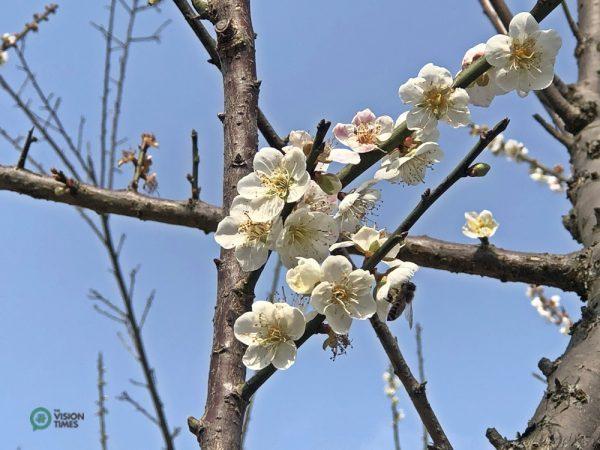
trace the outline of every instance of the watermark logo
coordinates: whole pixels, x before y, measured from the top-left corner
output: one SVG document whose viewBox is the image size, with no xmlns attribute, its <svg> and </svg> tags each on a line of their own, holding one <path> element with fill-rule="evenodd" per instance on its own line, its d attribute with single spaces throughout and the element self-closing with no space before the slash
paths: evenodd
<svg viewBox="0 0 600 450">
<path fill-rule="evenodd" d="M 80 424 L 80 421 L 83 421 L 85 417 L 83 412 L 64 412 L 59 409 L 53 409 L 53 415 L 47 408 L 41 407 L 36 407 L 30 414 L 30 421 L 33 431 L 47 429 L 54 421 L 54 428 L 78 428 Z"/>
<path fill-rule="evenodd" d="M 49 427 L 52 421 L 52 417 L 50 411 L 43 407 L 38 407 L 33 410 L 30 415 L 30 422 L 33 428 L 33 431 L 45 429 Z"/>
</svg>

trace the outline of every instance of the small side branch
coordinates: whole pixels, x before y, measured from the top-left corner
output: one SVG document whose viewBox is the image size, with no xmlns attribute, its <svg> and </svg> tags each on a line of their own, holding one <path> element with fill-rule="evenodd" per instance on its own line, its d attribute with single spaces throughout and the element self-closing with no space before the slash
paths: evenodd
<svg viewBox="0 0 600 450">
<path fill-rule="evenodd" d="M 424 361 L 422 339 L 422 326 L 417 322 L 415 332 L 416 330 L 416 336 L 417 354 L 418 362 L 419 382 L 423 385 L 425 384 Z M 428 450 L 428 434 L 427 429 L 425 425 L 423 425 L 422 438 L 423 450 Z"/>
<path fill-rule="evenodd" d="M 583 39 L 578 26 L 571 13 L 566 0 L 562 0 L 561 4 L 566 18 L 569 26 L 578 44 L 581 44 L 583 41 Z"/>
<path fill-rule="evenodd" d="M 102 352 L 98 354 L 97 364 L 98 378 L 98 399 L 96 403 L 98 407 L 98 411 L 97 414 L 99 418 L 100 434 L 100 442 L 102 450 L 107 450 L 107 443 L 108 437 L 106 433 L 106 425 L 105 421 L 107 412 L 108 412 L 105 406 L 105 402 L 106 398 L 104 388 L 106 384 L 104 377 L 105 372 Z"/>
<path fill-rule="evenodd" d="M 34 130 L 33 126 L 28 133 L 16 167 L 19 169 L 24 169 L 27 159 L 30 148 L 32 143 L 39 141 L 33 134 Z"/>
<path fill-rule="evenodd" d="M 541 115 L 536 113 L 533 117 L 549 134 L 565 146 L 565 147 L 570 148 L 573 144 L 573 138 L 571 134 L 564 133 L 557 128 L 546 121 Z"/>
<path fill-rule="evenodd" d="M 218 54 L 215 41 L 205 28 L 200 19 L 202 18 L 192 10 L 187 0 L 173 0 L 179 10 L 192 30 L 205 48 L 210 57 L 209 62 L 221 71 L 221 66 L 219 54 Z M 284 140 L 276 133 L 273 127 L 261 109 L 259 107 L 257 115 L 257 124 L 261 133 L 270 146 L 280 150 L 285 144 Z"/>
<path fill-rule="evenodd" d="M 442 182 L 432 191 L 428 188 L 422 196 L 420 201 L 417 205 L 380 248 L 369 258 L 363 263 L 362 269 L 372 271 L 383 258 L 397 244 L 405 238 L 407 233 L 412 227 L 422 216 L 442 195 L 460 179 L 468 176 L 468 169 L 475 160 L 485 149 L 495 137 L 505 130 L 510 120 L 506 118 L 499 122 L 489 131 L 481 135 L 478 141 L 462 160 Z"/>
<path fill-rule="evenodd" d="M 394 368 L 394 372 L 402 382 L 411 400 L 425 427 L 431 436 L 434 443 L 437 449 L 453 449 L 435 414 L 427 398 L 425 390 L 425 383 L 419 383 L 413 375 L 400 350 L 397 340 L 392 334 L 386 324 L 382 322 L 374 315 L 370 320 L 374 330 Z"/>
<path fill-rule="evenodd" d="M 39 199 L 62 203 L 89 209 L 101 214 L 118 214 L 144 220 L 149 220 L 201 229 L 206 232 L 215 232 L 218 223 L 222 217 L 221 209 L 217 207 L 201 201 L 196 202 L 191 207 L 187 201 L 163 200 L 129 191 L 104 189 L 80 182 L 77 186 L 77 195 L 64 195 L 56 190 L 63 187 L 64 183 L 57 182 L 53 177 L 35 174 L 24 169 L 20 170 L 9 166 L 0 166 L 0 190 L 6 190 L 15 192 Z"/>
<path fill-rule="evenodd" d="M 192 173 L 187 175 L 187 178 L 191 185 L 191 200 L 198 200 L 200 191 L 198 183 L 198 176 L 200 159 L 199 155 L 198 142 L 198 135 L 196 130 L 192 130 L 191 134 L 192 146 Z"/>
<path fill-rule="evenodd" d="M 37 13 L 33 15 L 33 20 L 25 25 L 22 31 L 14 34 L 12 39 L 4 39 L 0 40 L 0 51 L 5 51 L 12 47 L 16 47 L 17 43 L 22 40 L 31 32 L 38 32 L 40 23 L 48 20 L 50 15 L 55 13 L 59 6 L 55 4 L 47 4 L 43 13 Z"/>
</svg>

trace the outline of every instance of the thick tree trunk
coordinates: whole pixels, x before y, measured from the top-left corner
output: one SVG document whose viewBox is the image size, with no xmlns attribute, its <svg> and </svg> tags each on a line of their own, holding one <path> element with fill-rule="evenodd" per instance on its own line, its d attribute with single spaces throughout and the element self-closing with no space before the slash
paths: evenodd
<svg viewBox="0 0 600 450">
<path fill-rule="evenodd" d="M 582 320 L 576 324 L 569 344 L 564 354 L 552 363 L 547 360 L 540 361 L 540 368 L 548 376 L 548 388 L 529 425 L 522 437 L 515 442 L 525 448 L 596 449 L 600 447 L 600 326 L 600 280 L 597 275 L 600 264 L 600 254 L 598 246 L 600 239 L 600 156 L 600 119 L 596 118 L 574 136 L 575 142 L 570 149 L 573 177 L 568 192 L 573 208 L 565 221 L 574 238 L 582 243 L 589 257 L 585 270 L 587 306 L 583 310 Z M 579 69 L 579 77 L 571 99 L 584 111 L 593 111 L 600 102 L 600 0 L 579 0 L 579 29 L 584 38 L 576 50 Z"/>
<path fill-rule="evenodd" d="M 241 448 L 241 433 L 245 407 L 237 388 L 244 382 L 246 372 L 242 360 L 244 346 L 234 338 L 233 325 L 238 316 L 250 309 L 253 298 L 253 289 L 256 276 L 242 272 L 232 251 L 222 250 L 220 260 L 216 261 L 218 273 L 217 298 L 213 324 L 214 330 L 205 414 L 200 421 L 190 420 L 190 427 L 197 435 L 201 448 L 205 450 L 232 450 Z M 223 206 L 226 213 L 236 193 L 237 181 L 252 170 L 252 159 L 257 150 L 257 111 L 259 84 L 256 77 L 254 37 L 248 0 L 215 0 L 210 3 L 217 36 L 217 45 L 223 77 L 225 103 L 224 116 L 224 151 Z"/>
</svg>

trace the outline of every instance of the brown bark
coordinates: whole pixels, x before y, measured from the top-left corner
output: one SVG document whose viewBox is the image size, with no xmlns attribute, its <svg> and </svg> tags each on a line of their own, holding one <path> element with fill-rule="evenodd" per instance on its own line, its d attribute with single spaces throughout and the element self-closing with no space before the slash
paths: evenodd
<svg viewBox="0 0 600 450">
<path fill-rule="evenodd" d="M 573 291 L 583 295 L 585 289 L 581 269 L 587 262 L 586 252 L 577 252 L 565 255 L 519 252 L 501 249 L 493 246 L 485 247 L 447 242 L 425 236 L 408 236 L 398 257 L 413 262 L 421 266 L 458 273 L 464 273 L 489 277 L 504 281 L 519 282 L 556 287 L 566 291 Z M 215 231 L 222 216 L 221 208 L 202 201 L 180 201 L 156 198 L 126 190 L 109 190 L 82 183 L 78 184 L 77 193 L 73 195 L 57 191 L 63 184 L 48 176 L 40 175 L 13 167 L 0 166 L 0 190 L 8 190 L 35 198 L 81 207 L 103 214 L 116 214 L 151 221 L 200 229 L 208 233 Z"/>
<path fill-rule="evenodd" d="M 435 239 L 424 236 L 413 236 L 406 239 L 398 257 L 415 263 L 421 266 L 458 273 L 464 273 L 494 278 L 504 282 L 508 281 L 556 287 L 566 291 L 573 291 L 583 295 L 585 291 L 584 280 L 580 273 L 587 261 L 586 254 L 579 252 L 563 255 L 552 255 L 544 253 L 528 253 L 505 250 L 491 245 L 487 246 L 458 244 Z"/>
<path fill-rule="evenodd" d="M 200 421 L 189 420 L 203 450 L 218 450 L 240 449 L 245 403 L 237 390 L 244 383 L 246 373 L 242 358 L 245 349 L 242 343 L 234 339 L 233 326 L 238 316 L 250 309 L 253 298 L 253 291 L 256 275 L 242 272 L 233 251 L 223 250 L 217 264 L 218 274 L 217 297 L 213 325 L 214 329 L 205 413 Z M 217 48 L 220 58 L 224 89 L 224 151 L 223 206 L 227 212 L 236 194 L 237 182 L 252 170 L 252 160 L 258 146 L 257 125 L 257 116 L 259 83 L 256 78 L 254 37 L 248 0 L 216 0 L 211 3 L 217 37 Z"/>
<path fill-rule="evenodd" d="M 215 231 L 218 223 L 222 216 L 222 209 L 201 201 L 179 201 L 159 199 L 126 190 L 112 190 L 99 188 L 92 185 L 81 183 L 77 183 L 77 193 L 73 195 L 62 192 L 63 183 L 56 181 L 53 177 L 35 174 L 26 170 L 18 169 L 14 167 L 0 166 L 0 190 L 7 190 L 30 196 L 37 199 L 42 199 L 67 204 L 92 210 L 101 214 L 117 214 L 132 217 L 139 219 L 198 228 L 206 232 Z"/>
</svg>

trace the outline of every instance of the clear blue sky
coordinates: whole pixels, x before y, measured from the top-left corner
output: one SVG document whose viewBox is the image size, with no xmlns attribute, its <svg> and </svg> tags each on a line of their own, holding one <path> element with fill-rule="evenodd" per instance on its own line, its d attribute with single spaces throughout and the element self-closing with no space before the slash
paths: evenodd
<svg viewBox="0 0 600 450">
<path fill-rule="evenodd" d="M 147 392 L 130 385 L 129 378 L 141 380 L 141 371 L 115 335 L 121 327 L 95 313 L 86 294 L 91 287 L 118 301 L 105 252 L 73 209 L 4 192 L 0 194 L 3 219 L 0 223 L 0 353 L 3 363 L 0 379 L 2 449 L 61 450 L 99 448 L 96 410 L 96 356 L 103 350 L 106 365 L 109 449 L 160 449 L 162 444 L 158 428 L 115 397 L 124 389 L 150 409 Z M 429 61 L 458 71 L 464 50 L 494 34 L 476 0 L 444 1 L 256 0 L 253 4 L 261 93 L 260 104 L 282 136 L 292 129 L 313 129 L 320 118 L 347 123 L 356 111 L 370 106 L 377 114 L 399 115 L 404 109 L 397 95 L 398 87 Z M 508 436 L 523 430 L 545 387 L 531 375 L 540 357 L 557 357 L 569 341 L 538 315 L 525 296 L 525 285 L 422 269 L 416 276 L 415 320 L 423 324 L 429 398 L 456 449 L 488 449 L 484 431 L 492 425 Z M 146 295 L 155 287 L 158 295 L 143 332 L 170 424 L 184 428 L 175 443 L 180 450 L 198 447 L 185 426 L 187 415 L 201 416 L 204 405 L 216 280 L 212 259 L 219 254 L 213 238 L 195 230 L 114 217 L 115 230 L 129 235 L 122 255 L 127 268 L 141 263 L 137 303 L 140 312 Z M 352 329 L 353 349 L 333 363 L 315 338 L 300 351 L 296 365 L 285 373 L 277 373 L 258 394 L 247 443 L 248 449 L 393 449 L 389 407 L 380 376 L 388 363 L 368 323 L 357 323 Z M 222 110 L 220 74 L 205 62 L 207 55 L 169 0 L 164 1 L 162 15 L 148 14 L 138 23 L 139 34 L 148 34 L 166 17 L 174 21 L 164 32 L 162 45 L 142 43 L 134 49 L 126 88 L 122 133 L 134 144 L 143 130 L 155 132 L 162 146 L 153 154 L 162 198 L 187 198 L 190 189 L 184 175 L 190 170 L 189 130 L 196 128 L 200 134 L 202 199 L 220 203 L 222 130 L 216 114 Z M 414 233 L 467 243 L 460 231 L 464 211 L 491 209 L 501 225 L 492 243 L 510 249 L 562 253 L 578 248 L 560 223 L 569 206 L 567 199 L 528 179 L 526 168 L 489 155 L 483 158 L 493 166 L 488 177 L 461 182 L 415 226 Z M 67 127 L 75 132 L 80 113 L 87 117 L 86 135 L 97 152 L 104 42 L 88 23 L 105 21 L 105 2 L 62 0 L 58 14 L 28 41 L 29 56 L 43 86 L 64 97 L 61 109 Z M 567 163 L 566 153 L 530 117 L 542 109 L 533 95 L 523 101 L 512 93 L 497 100 L 491 109 L 472 108 L 474 121 L 491 123 L 507 115 L 513 120 L 506 135 L 524 141 L 532 154 L 548 164 Z M 424 187 L 384 186 L 384 201 L 377 220 L 379 226 L 393 228 L 416 201 Z M 85 412 L 85 420 L 77 430 L 31 431 L 28 413 L 37 406 Z M 442 144 L 447 157 L 427 178 L 428 186 L 440 179 L 472 144 L 467 131 L 442 127 Z M 0 16 L 0 32 L 17 31 L 44 2 L 37 0 L 6 3 Z M 574 80 L 573 43 L 561 13 L 557 11 L 543 25 L 557 28 L 565 41 L 556 69 L 567 81 Z M 408 399 L 402 394 L 399 400 L 408 417 L 399 425 L 403 449 L 419 449 L 420 423 Z M 0 125 L 16 134 L 26 132 L 29 123 L 4 94 L 0 92 Z M 403 320 L 391 325 L 411 366 L 416 369 L 415 338 Z M 49 167 L 58 163 L 46 145 L 36 145 L 31 152 Z M 562 296 L 569 312 L 577 319 L 581 302 L 572 294 Z M 15 164 L 16 152 L 3 143 L 0 153 L 1 164 Z M 14 57 L 1 72 L 14 81 L 19 76 Z M 513 11 L 529 10 L 533 0 L 508 1 Z M 265 297 L 270 276 L 257 289 L 258 298 Z M 125 188 L 128 177 L 122 176 L 118 184 Z"/>
</svg>

